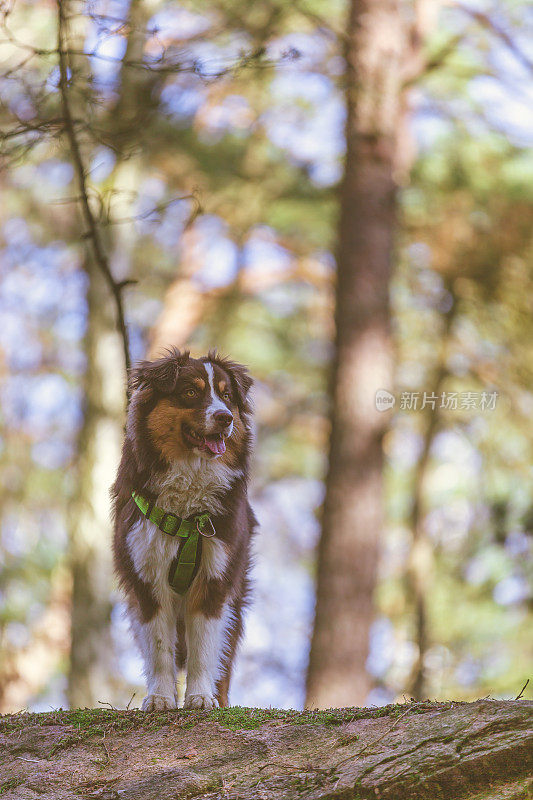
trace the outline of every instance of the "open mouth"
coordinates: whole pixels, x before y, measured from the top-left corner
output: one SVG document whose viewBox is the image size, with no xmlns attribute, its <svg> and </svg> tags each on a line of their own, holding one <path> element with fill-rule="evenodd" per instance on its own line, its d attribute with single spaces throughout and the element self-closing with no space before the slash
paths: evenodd
<svg viewBox="0 0 533 800">
<path fill-rule="evenodd" d="M 212 434 L 205 436 L 200 434 L 187 424 L 182 424 L 182 431 L 185 441 L 193 447 L 197 448 L 204 451 L 213 453 L 215 455 L 222 455 L 226 450 L 226 446 L 224 438 L 221 433 L 216 434 Z"/>
</svg>

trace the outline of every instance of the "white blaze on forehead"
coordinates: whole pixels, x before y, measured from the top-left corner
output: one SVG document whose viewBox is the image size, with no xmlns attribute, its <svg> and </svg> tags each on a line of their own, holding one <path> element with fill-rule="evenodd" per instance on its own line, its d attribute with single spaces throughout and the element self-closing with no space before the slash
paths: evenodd
<svg viewBox="0 0 533 800">
<path fill-rule="evenodd" d="M 204 364 L 208 379 L 210 399 L 210 401 L 206 409 L 206 423 L 212 421 L 216 412 L 219 411 L 229 412 L 229 408 L 219 397 L 215 389 L 215 382 L 213 365 L 206 361 Z"/>
</svg>

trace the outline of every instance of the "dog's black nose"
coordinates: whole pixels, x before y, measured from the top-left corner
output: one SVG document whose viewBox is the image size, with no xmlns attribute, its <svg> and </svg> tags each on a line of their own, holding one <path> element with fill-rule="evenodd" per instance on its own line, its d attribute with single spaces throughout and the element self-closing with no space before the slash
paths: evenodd
<svg viewBox="0 0 533 800">
<path fill-rule="evenodd" d="M 233 417 L 231 413 L 227 411 L 217 411 L 214 415 L 215 421 L 224 427 L 229 425 L 233 420 Z"/>
</svg>

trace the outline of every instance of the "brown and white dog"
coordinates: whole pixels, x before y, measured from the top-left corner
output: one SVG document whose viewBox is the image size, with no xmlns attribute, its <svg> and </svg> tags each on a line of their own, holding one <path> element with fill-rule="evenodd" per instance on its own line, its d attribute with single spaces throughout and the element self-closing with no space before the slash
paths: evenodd
<svg viewBox="0 0 533 800">
<path fill-rule="evenodd" d="M 152 362 L 142 362 L 131 371 L 131 396 L 121 461 L 112 491 L 115 529 L 114 542 L 114 565 L 126 597 L 130 625 L 143 659 L 148 692 L 143 702 L 142 710 L 169 709 L 177 707 L 176 683 L 177 669 L 188 668 L 184 708 L 208 708 L 227 705 L 232 664 L 242 629 L 242 611 L 247 598 L 250 561 L 250 542 L 256 522 L 247 498 L 248 464 L 252 442 L 251 409 L 248 394 L 252 382 L 245 367 L 211 353 L 199 360 L 173 349 L 168 356 Z M 132 490 L 147 496 L 158 506 L 183 518 L 209 511 L 217 535 L 202 540 L 201 561 L 196 577 L 183 597 L 175 593 L 168 582 L 169 566 L 178 553 L 179 539 L 165 534 L 143 515 L 131 497 Z"/>
</svg>

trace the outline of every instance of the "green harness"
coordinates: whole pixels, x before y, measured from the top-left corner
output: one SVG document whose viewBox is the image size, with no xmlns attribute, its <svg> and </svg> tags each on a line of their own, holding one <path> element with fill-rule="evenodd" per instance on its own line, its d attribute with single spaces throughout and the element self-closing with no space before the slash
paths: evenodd
<svg viewBox="0 0 533 800">
<path fill-rule="evenodd" d="M 208 512 L 198 514 L 186 519 L 164 510 L 139 493 L 132 491 L 131 495 L 138 508 L 147 519 L 154 524 L 164 533 L 170 536 L 179 536 L 182 540 L 179 546 L 178 553 L 171 563 L 168 578 L 169 584 L 174 591 L 181 595 L 185 594 L 196 576 L 200 563 L 202 548 L 202 535 L 210 539 L 216 533 Z"/>
</svg>

